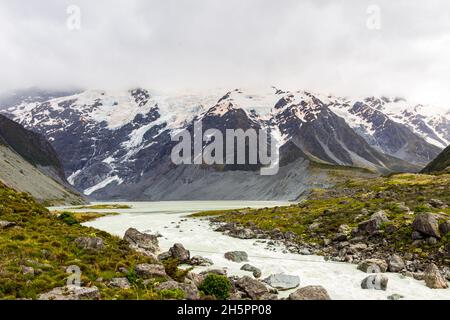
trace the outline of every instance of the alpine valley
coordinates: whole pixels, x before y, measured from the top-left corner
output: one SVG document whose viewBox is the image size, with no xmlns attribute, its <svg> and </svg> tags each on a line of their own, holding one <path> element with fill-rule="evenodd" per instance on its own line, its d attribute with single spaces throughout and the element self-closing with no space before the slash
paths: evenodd
<svg viewBox="0 0 450 320">
<path fill-rule="evenodd" d="M 211 91 L 207 94 L 163 94 L 140 88 L 115 92 L 97 90 L 52 92 L 36 89 L 23 90 L 0 98 L 0 112 L 26 128 L 44 136 L 51 144 L 61 160 L 63 172 L 72 186 L 92 199 L 113 200 L 295 200 L 312 188 L 330 186 L 337 175 L 350 173 L 359 176 L 372 176 L 382 173 L 419 171 L 450 144 L 450 111 L 446 110 L 438 113 L 430 106 L 410 103 L 400 98 L 377 97 L 349 98 L 298 91 L 286 91 L 272 87 L 262 90 Z M 217 165 L 213 166 L 195 165 L 174 166 L 170 160 L 171 149 L 177 143 L 171 140 L 172 135 L 182 129 L 192 130 L 194 121 L 202 121 L 203 128 L 232 129 L 266 128 L 275 136 L 280 150 L 280 171 L 275 176 L 261 176 L 253 165 Z"/>
</svg>

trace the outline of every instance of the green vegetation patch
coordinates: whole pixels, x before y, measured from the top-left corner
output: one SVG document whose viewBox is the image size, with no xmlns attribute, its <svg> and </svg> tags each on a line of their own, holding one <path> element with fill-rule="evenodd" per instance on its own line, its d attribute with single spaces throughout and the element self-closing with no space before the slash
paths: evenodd
<svg viewBox="0 0 450 320">
<path fill-rule="evenodd" d="M 68 266 L 75 265 L 81 269 L 81 280 L 83 286 L 98 286 L 102 299 L 160 299 L 161 295 L 153 289 L 154 284 L 150 282 L 146 285 L 137 277 L 132 283 L 132 288 L 127 290 L 118 288 L 107 287 L 108 280 L 114 277 L 127 277 L 131 280 L 133 267 L 140 263 L 156 263 L 152 258 L 141 255 L 130 249 L 129 245 L 121 239 L 99 230 L 82 226 L 78 222 L 79 217 L 70 213 L 58 216 L 39 204 L 29 194 L 19 193 L 0 183 L 0 221 L 12 222 L 16 225 L 0 230 L 0 299 L 37 298 L 38 294 L 47 292 L 56 287 L 65 286 L 69 275 L 66 271 Z M 104 248 L 96 251 L 79 248 L 74 240 L 79 237 L 99 237 L 103 239 Z M 30 268 L 33 268 L 33 272 L 24 272 Z"/>
</svg>

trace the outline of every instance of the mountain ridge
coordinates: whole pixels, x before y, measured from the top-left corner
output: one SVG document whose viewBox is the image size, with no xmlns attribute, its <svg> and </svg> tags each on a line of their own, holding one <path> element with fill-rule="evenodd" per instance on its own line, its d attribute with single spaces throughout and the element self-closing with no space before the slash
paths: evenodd
<svg viewBox="0 0 450 320">
<path fill-rule="evenodd" d="M 169 183 L 161 190 L 152 189 L 151 184 L 156 184 L 157 175 L 164 178 L 173 168 L 168 158 L 174 143 L 170 140 L 173 133 L 192 126 L 193 121 L 201 119 L 211 127 L 226 128 L 227 123 L 234 123 L 233 128 L 267 128 L 276 135 L 282 150 L 282 164 L 309 161 L 339 166 L 358 166 L 385 173 L 396 171 L 417 171 L 438 155 L 441 149 L 438 145 L 448 143 L 445 128 L 450 116 L 444 114 L 439 117 L 416 113 L 416 118 L 421 119 L 422 130 L 416 126 L 404 124 L 405 110 L 393 110 L 392 104 L 400 103 L 406 106 L 404 100 L 370 99 L 355 102 L 345 98 L 318 95 L 303 91 L 291 92 L 273 88 L 262 94 L 247 93 L 239 89 L 220 94 L 215 92 L 209 95 L 161 96 L 140 88 L 133 90 L 110 93 L 101 90 L 87 91 L 70 96 L 51 99 L 43 102 L 25 103 L 3 109 L 5 114 L 28 128 L 43 134 L 52 144 L 63 161 L 69 182 L 85 193 L 97 199 L 109 199 L 109 192 L 118 195 L 123 188 L 125 196 L 142 197 L 136 193 L 147 194 L 152 190 L 156 195 L 171 192 Z M 192 167 L 180 169 L 181 178 L 187 181 L 204 178 L 213 171 Z M 216 166 L 212 170 L 220 175 L 222 169 Z M 290 198 L 295 198 L 295 194 L 289 193 Z M 289 178 L 279 176 L 280 180 Z"/>
</svg>

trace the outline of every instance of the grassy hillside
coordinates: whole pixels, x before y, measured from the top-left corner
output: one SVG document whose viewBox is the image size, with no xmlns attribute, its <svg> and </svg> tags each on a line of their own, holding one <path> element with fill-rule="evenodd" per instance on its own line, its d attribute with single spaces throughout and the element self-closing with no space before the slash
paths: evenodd
<svg viewBox="0 0 450 320">
<path fill-rule="evenodd" d="M 422 171 L 424 173 L 436 172 L 443 171 L 450 171 L 450 146 L 449 146 L 435 159 L 425 167 Z"/>
<path fill-rule="evenodd" d="M 151 258 L 141 255 L 130 249 L 126 242 L 107 233 L 91 228 L 84 227 L 72 220 L 60 218 L 39 204 L 28 194 L 19 193 L 7 187 L 0 183 L 0 222 L 9 222 L 16 225 L 7 228 L 0 223 L 0 299 L 35 299 L 37 295 L 57 287 L 65 286 L 69 274 L 65 272 L 68 266 L 73 265 L 80 267 L 82 274 L 81 278 L 83 286 L 98 286 L 102 299 L 155 299 L 164 298 L 160 292 L 155 292 L 152 286 L 160 280 L 156 278 L 145 285 L 133 272 L 133 266 L 139 263 L 155 263 Z M 91 251 L 79 248 L 74 241 L 77 237 L 94 237 L 101 237 L 104 242 L 104 248 L 99 251 Z M 108 286 L 107 281 L 114 277 L 127 277 L 132 285 L 132 289 L 121 289 Z M 33 268 L 33 273 L 27 272 L 28 268 Z"/>
</svg>

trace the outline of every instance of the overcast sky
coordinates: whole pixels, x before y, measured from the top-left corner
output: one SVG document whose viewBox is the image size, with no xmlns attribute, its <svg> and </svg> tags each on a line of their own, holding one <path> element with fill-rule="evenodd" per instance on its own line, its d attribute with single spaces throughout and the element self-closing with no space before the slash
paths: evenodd
<svg viewBox="0 0 450 320">
<path fill-rule="evenodd" d="M 0 0 L 0 91 L 23 87 L 36 86 L 55 88 L 76 87 L 104 89 L 127 88 L 138 86 L 160 90 L 204 89 L 221 87 L 230 88 L 273 85 L 290 89 L 305 89 L 320 92 L 355 96 L 377 94 L 402 96 L 415 101 L 450 105 L 450 0 L 421 1 L 417 0 L 376 1 L 354 0 L 339 1 L 311 0 L 74 0 Z M 72 4 L 78 5 L 81 11 L 80 30 L 70 30 L 67 26 L 67 7 Z M 380 10 L 380 29 L 375 29 L 378 20 L 376 10 L 368 12 L 369 5 L 376 5 Z"/>
</svg>

